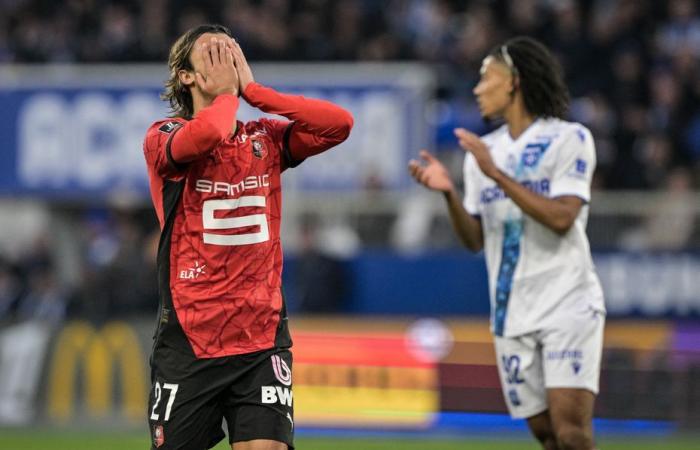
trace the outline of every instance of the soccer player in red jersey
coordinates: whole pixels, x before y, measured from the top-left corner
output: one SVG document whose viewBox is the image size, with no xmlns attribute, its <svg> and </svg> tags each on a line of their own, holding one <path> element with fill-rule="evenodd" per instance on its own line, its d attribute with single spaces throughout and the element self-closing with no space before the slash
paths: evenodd
<svg viewBox="0 0 700 450">
<path fill-rule="evenodd" d="M 170 73 L 163 96 L 173 108 L 173 117 L 153 123 L 147 132 L 144 147 L 153 202 L 162 230 L 158 254 L 158 278 L 161 303 L 151 360 L 152 380 L 148 413 L 153 448 L 197 450 L 211 448 L 224 437 L 221 421 L 225 418 L 233 450 L 273 450 L 293 448 L 293 410 L 291 342 L 281 287 L 282 251 L 280 240 L 281 202 L 281 173 L 300 164 L 304 159 L 324 151 L 346 140 L 354 123 L 350 113 L 330 102 L 283 94 L 255 82 L 243 52 L 224 26 L 202 25 L 186 32 L 172 46 L 168 62 Z M 263 119 L 244 123 L 235 119 L 240 97 L 264 112 L 282 115 L 290 121 Z"/>
</svg>

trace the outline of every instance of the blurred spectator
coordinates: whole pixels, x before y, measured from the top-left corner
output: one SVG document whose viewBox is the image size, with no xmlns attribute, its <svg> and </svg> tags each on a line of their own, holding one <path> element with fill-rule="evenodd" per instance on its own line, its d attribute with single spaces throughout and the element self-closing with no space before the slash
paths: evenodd
<svg viewBox="0 0 700 450">
<path fill-rule="evenodd" d="M 436 97 L 461 106 L 452 106 L 455 111 L 466 108 L 469 113 L 457 115 L 442 128 L 451 129 L 475 110 L 471 92 L 482 58 L 496 41 L 517 34 L 528 34 L 540 39 L 554 50 L 561 61 L 576 104 L 589 100 L 604 113 L 606 124 L 602 129 L 593 122 L 601 117 L 583 117 L 583 122 L 592 128 L 602 154 L 595 186 L 602 188 L 661 188 L 656 180 L 639 180 L 634 173 L 644 167 L 633 147 L 648 128 L 674 137 L 670 149 L 673 164 L 694 165 L 700 158 L 700 20 L 697 0 L 678 0 L 655 2 L 648 0 L 505 0 L 465 2 L 450 0 L 393 0 L 385 2 L 362 0 L 208 0 L 194 3 L 181 0 L 71 0 L 59 3 L 42 0 L 0 1 L 0 62 L 36 63 L 41 62 L 88 62 L 163 61 L 174 37 L 193 25 L 214 20 L 230 27 L 251 60 L 370 60 L 418 60 L 435 65 L 439 80 Z"/>
<path fill-rule="evenodd" d="M 585 32 L 581 8 L 577 2 L 569 0 L 554 2 L 553 18 L 554 26 L 549 31 L 549 38 L 553 51 L 559 59 L 565 72 L 567 84 L 574 96 L 586 93 L 590 88 L 590 80 L 595 77 L 594 73 L 596 68 L 595 59 L 595 48 L 591 44 Z M 537 23 L 537 29 L 541 29 L 543 23 Z"/>
<path fill-rule="evenodd" d="M 50 261 L 44 261 L 30 268 L 27 279 L 28 290 L 18 303 L 16 317 L 17 321 L 39 321 L 51 326 L 59 325 L 65 317 L 68 304 L 68 296 L 57 279 Z"/>
<path fill-rule="evenodd" d="M 667 2 L 668 8 L 668 21 L 661 25 L 658 34 L 657 40 L 661 50 L 665 53 L 670 55 L 676 52 L 688 50 L 695 58 L 700 58 L 700 19 L 697 15 L 696 1 L 690 0 L 672 0 Z"/>
<path fill-rule="evenodd" d="M 154 316 L 157 309 L 158 300 L 157 291 L 157 277 L 155 271 L 155 248 L 157 244 L 151 234 L 147 237 L 131 211 L 115 211 L 111 212 L 97 211 L 92 213 L 85 225 L 87 230 L 86 237 L 84 284 L 81 294 L 81 302 L 78 309 L 79 314 L 98 322 L 115 317 L 133 316 L 140 315 L 148 317 Z"/>
<path fill-rule="evenodd" d="M 331 248 L 324 248 L 323 240 L 323 233 L 316 217 L 306 217 L 302 222 L 300 250 L 296 261 L 294 277 L 294 286 L 298 299 L 298 310 L 309 313 L 316 313 L 335 312 L 343 310 L 348 292 L 348 275 L 341 256 Z"/>
<path fill-rule="evenodd" d="M 0 258 L 0 323 L 4 322 L 10 319 L 11 315 L 22 292 L 22 283 L 16 269 L 7 261 L 3 258 Z"/>
</svg>

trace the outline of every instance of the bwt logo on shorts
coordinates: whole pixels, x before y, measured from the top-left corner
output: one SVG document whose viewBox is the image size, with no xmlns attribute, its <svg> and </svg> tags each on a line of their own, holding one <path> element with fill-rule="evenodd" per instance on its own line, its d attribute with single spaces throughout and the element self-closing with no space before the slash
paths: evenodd
<svg viewBox="0 0 700 450">
<path fill-rule="evenodd" d="M 293 399 L 293 393 L 291 389 L 287 387 L 275 386 L 262 386 L 261 391 L 263 404 L 272 404 L 278 402 L 291 408 Z M 273 371 L 276 378 L 279 382 L 285 386 L 290 386 L 292 382 L 292 374 L 291 370 L 285 361 L 278 355 L 272 355 L 271 360 Z"/>
<path fill-rule="evenodd" d="M 293 391 L 287 387 L 273 386 L 262 386 L 261 388 L 262 400 L 261 398 L 263 404 L 269 404 L 280 403 L 287 406 L 291 407 L 293 400 Z"/>
</svg>

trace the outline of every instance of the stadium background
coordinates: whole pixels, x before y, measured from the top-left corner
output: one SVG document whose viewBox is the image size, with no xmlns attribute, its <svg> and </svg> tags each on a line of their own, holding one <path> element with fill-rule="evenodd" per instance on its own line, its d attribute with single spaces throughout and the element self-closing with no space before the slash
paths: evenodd
<svg viewBox="0 0 700 450">
<path fill-rule="evenodd" d="M 317 0 L 200 1 L 0 0 L 0 370 L 0 448 L 38 448 L 49 442 L 67 448 L 142 448 L 146 444 L 145 395 L 148 385 L 147 357 L 157 302 L 154 261 L 157 227 L 149 202 L 140 142 L 149 123 L 167 112 L 158 98 L 168 46 L 180 32 L 205 21 L 229 25 L 249 57 L 257 80 L 286 91 L 328 98 L 352 110 L 357 122 L 352 137 L 340 147 L 285 174 L 285 282 L 295 342 L 295 397 L 300 448 L 340 448 L 345 441 L 362 448 L 403 448 L 439 448 L 469 444 L 476 448 L 528 448 L 523 424 L 505 417 L 487 323 L 488 306 L 483 259 L 458 248 L 440 199 L 411 185 L 404 166 L 423 147 L 434 149 L 460 180 L 462 155 L 450 133 L 456 125 L 486 133 L 471 95 L 481 59 L 492 45 L 514 34 L 530 34 L 546 42 L 561 59 L 572 94 L 571 118 L 589 126 L 596 140 L 598 158 L 589 228 L 594 257 L 606 291 L 609 314 L 596 424 L 604 449 L 626 442 L 635 448 L 693 448 L 700 425 L 700 239 L 698 190 L 700 178 L 700 6 L 696 0 L 331 1 Z M 257 117 L 255 110 L 242 108 L 242 118 Z"/>
</svg>

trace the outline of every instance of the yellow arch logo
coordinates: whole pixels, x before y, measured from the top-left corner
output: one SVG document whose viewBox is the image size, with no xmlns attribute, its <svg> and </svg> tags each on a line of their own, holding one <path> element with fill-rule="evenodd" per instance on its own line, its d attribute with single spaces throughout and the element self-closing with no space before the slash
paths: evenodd
<svg viewBox="0 0 700 450">
<path fill-rule="evenodd" d="M 115 362 L 118 366 L 122 397 L 121 412 L 124 418 L 135 421 L 143 419 L 146 409 L 145 400 L 146 394 L 144 360 L 139 341 L 132 328 L 124 322 L 112 322 L 107 324 L 99 331 L 86 322 L 73 322 L 64 327 L 57 339 L 49 372 L 48 401 L 47 412 L 50 419 L 62 421 L 74 418 L 76 397 L 75 387 L 79 372 L 82 368 L 82 390 L 86 413 L 95 418 L 105 417 L 113 413 L 112 400 L 113 402 Z"/>
</svg>

